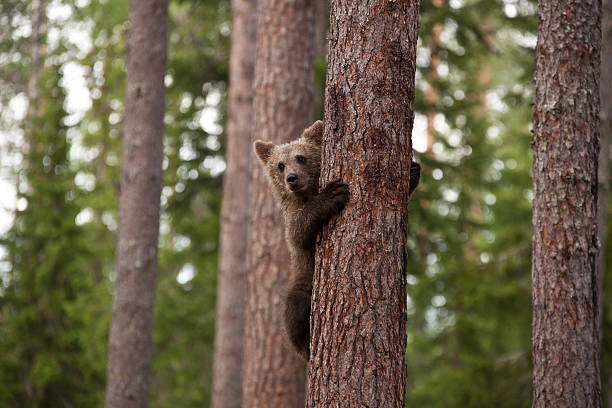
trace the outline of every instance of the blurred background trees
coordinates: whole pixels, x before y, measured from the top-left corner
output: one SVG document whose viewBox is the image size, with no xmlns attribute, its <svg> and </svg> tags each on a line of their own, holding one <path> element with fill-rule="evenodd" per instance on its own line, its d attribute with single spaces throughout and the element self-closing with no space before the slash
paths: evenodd
<svg viewBox="0 0 612 408">
<path fill-rule="evenodd" d="M 250 165 L 250 180 L 233 179 L 227 183 L 250 183 L 249 218 L 247 242 L 247 265 L 245 309 L 243 376 L 243 407 L 264 408 L 268 406 L 299 407 L 303 405 L 306 385 L 305 364 L 293 349 L 286 335 L 283 317 L 285 291 L 290 282 L 291 269 L 289 252 L 285 239 L 283 220 L 277 198 L 271 193 L 268 180 L 258 159 L 243 157 Z M 255 69 L 253 82 L 252 129 L 252 141 L 259 139 L 278 144 L 290 142 L 312 122 L 314 78 L 314 30 L 315 2 L 308 0 L 257 0 Z M 233 256 L 241 256 L 236 251 Z"/>
<path fill-rule="evenodd" d="M 408 239 L 407 406 L 444 407 L 528 407 L 531 403 L 531 311 L 530 288 L 531 228 L 531 132 L 537 8 L 532 0 L 423 0 L 421 6 L 417 60 L 415 129 L 412 133 L 417 160 L 423 164 L 422 182 L 411 200 Z M 3 0 L 0 11 L 0 406 L 100 406 L 103 402 L 117 223 L 120 151 L 125 92 L 125 53 L 128 1 L 50 0 L 46 6 L 47 25 L 43 37 L 36 115 L 28 115 L 28 84 L 31 62 L 32 10 L 30 1 Z M 171 0 L 169 10 L 168 67 L 165 79 L 167 93 L 158 273 L 150 406 L 210 406 L 215 314 L 217 260 L 222 177 L 225 169 L 225 128 L 231 10 L 230 0 Z M 612 280 L 604 279 L 601 369 L 604 399 L 612 365 Z M 325 75 L 324 42 L 315 48 L 315 105 L 321 106 Z M 314 32 L 325 34 L 326 13 Z"/>
<path fill-rule="evenodd" d="M 131 0 L 129 10 L 129 22 L 126 57 L 126 73 L 127 77 L 121 159 L 118 228 L 106 384 L 105 408 L 148 407 L 153 346 L 152 338 L 158 262 L 158 246 L 163 153 L 166 88 L 165 83 L 167 57 L 168 21 L 168 0 Z"/>
</svg>

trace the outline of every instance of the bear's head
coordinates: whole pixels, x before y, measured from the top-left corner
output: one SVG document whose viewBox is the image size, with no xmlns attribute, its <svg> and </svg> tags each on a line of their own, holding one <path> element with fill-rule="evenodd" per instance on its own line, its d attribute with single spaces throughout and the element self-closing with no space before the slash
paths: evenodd
<svg viewBox="0 0 612 408">
<path fill-rule="evenodd" d="M 254 144 L 255 152 L 265 168 L 266 173 L 277 193 L 282 198 L 294 196 L 305 198 L 317 195 L 321 161 L 321 149 L 323 130 L 323 121 L 317 121 L 303 132 L 300 138 L 289 143 L 278 145 L 258 140 Z"/>
</svg>

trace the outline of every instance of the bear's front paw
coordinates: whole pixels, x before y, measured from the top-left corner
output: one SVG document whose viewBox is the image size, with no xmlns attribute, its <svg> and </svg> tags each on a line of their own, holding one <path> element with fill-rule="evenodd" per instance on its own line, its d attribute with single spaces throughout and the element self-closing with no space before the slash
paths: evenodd
<svg viewBox="0 0 612 408">
<path fill-rule="evenodd" d="M 327 184 L 325 188 L 321 192 L 320 196 L 322 203 L 328 207 L 333 213 L 337 213 L 341 211 L 345 206 L 349 202 L 350 196 L 349 186 L 343 182 L 339 178 Z"/>
</svg>

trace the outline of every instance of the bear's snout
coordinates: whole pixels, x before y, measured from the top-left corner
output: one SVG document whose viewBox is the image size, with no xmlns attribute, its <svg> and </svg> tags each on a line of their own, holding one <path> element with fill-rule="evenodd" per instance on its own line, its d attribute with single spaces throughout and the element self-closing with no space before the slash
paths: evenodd
<svg viewBox="0 0 612 408">
<path fill-rule="evenodd" d="M 298 177 L 296 174 L 292 173 L 287 176 L 286 180 L 289 186 L 292 191 L 299 187 L 298 184 Z"/>
</svg>

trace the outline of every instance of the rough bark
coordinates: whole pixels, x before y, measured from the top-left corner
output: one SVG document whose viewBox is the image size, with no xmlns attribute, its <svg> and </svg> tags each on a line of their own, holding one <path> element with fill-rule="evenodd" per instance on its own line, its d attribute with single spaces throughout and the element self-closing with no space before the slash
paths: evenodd
<svg viewBox="0 0 612 408">
<path fill-rule="evenodd" d="M 596 267 L 597 250 L 597 165 L 599 149 L 599 73 L 601 39 L 600 22 L 601 0 L 539 1 L 539 27 L 536 53 L 533 178 L 534 182 L 532 291 L 533 321 L 532 347 L 534 368 L 534 381 L 533 407 L 600 407 L 598 289 Z"/>
<path fill-rule="evenodd" d="M 612 133 L 612 44 L 612 0 L 603 0 L 602 17 L 602 44 L 600 78 L 600 99 L 601 103 L 600 118 L 600 150 L 598 168 L 598 231 L 600 243 L 600 250 L 598 260 L 598 274 L 600 293 L 602 292 L 606 260 L 608 197 L 610 186 L 610 140 Z M 609 404 L 612 408 L 612 399 Z"/>
<path fill-rule="evenodd" d="M 153 316 L 157 262 L 160 198 L 162 179 L 163 123 L 165 104 L 164 76 L 166 65 L 167 41 L 167 0 L 133 0 L 130 2 L 127 65 L 127 84 L 124 133 L 121 168 L 121 187 L 119 213 L 119 230 L 116 257 L 116 273 L 112 312 L 105 407 L 148 407 L 152 346 Z"/>
<path fill-rule="evenodd" d="M 346 209 L 324 229 L 317 252 L 312 304 L 308 407 L 404 407 L 406 372 L 405 360 L 406 340 L 405 244 L 408 215 L 410 166 L 412 155 L 411 133 L 413 124 L 414 80 L 419 2 L 415 0 L 347 2 L 332 0 L 326 95 L 326 114 L 320 186 L 338 178 L 348 183 L 351 191 L 351 201 Z"/>
<path fill-rule="evenodd" d="M 603 0 L 602 9 L 602 48 L 600 76 L 601 80 L 600 95 L 601 99 L 600 124 L 600 134 L 601 138 L 598 171 L 598 231 L 600 243 L 600 249 L 598 261 L 598 275 L 600 294 L 604 294 L 603 289 L 604 280 L 611 278 L 605 276 L 606 262 L 610 262 L 607 238 L 608 231 L 607 227 L 608 199 L 610 184 L 610 139 L 612 135 L 612 30 L 612 0 Z M 608 372 L 607 391 L 607 407 L 612 408 L 612 377 L 610 373 L 610 367 L 606 367 Z M 600 302 L 600 313 L 604 310 L 602 306 L 603 302 Z"/>
<path fill-rule="evenodd" d="M 290 273 L 289 255 L 284 238 L 280 209 L 260 167 L 254 167 L 252 171 L 249 236 L 247 256 L 249 267 L 247 283 L 243 383 L 243 406 L 251 408 L 264 407 L 296 407 L 304 405 L 305 385 L 304 366 L 284 335 L 282 317 L 282 298 Z M 277 143 L 282 143 L 298 138 L 303 130 L 311 122 L 313 99 L 314 17 L 314 2 L 307 0 L 260 0 L 257 7 L 257 47 L 254 88 L 253 119 L 253 137 Z"/>
<path fill-rule="evenodd" d="M 227 166 L 224 179 L 223 202 L 222 208 L 216 314 L 215 350 L 213 369 L 213 385 L 212 406 L 219 408 L 238 408 L 242 406 L 242 376 L 244 329 L 244 301 L 246 294 L 247 263 L 245 255 L 247 248 L 249 188 L 245 180 L 249 179 L 249 159 L 251 155 L 251 141 L 253 85 L 255 54 L 255 24 L 256 0 L 232 0 L 232 31 L 230 57 L 230 86 L 229 90 L 226 158 Z"/>
</svg>

